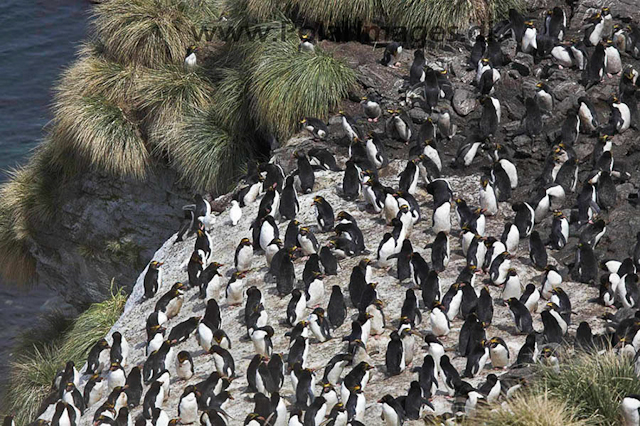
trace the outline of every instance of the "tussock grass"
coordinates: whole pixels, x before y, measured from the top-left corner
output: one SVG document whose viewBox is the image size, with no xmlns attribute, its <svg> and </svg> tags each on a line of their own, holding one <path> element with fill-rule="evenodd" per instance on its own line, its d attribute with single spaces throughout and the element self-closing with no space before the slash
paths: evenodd
<svg viewBox="0 0 640 426">
<path fill-rule="evenodd" d="M 163 140 L 160 148 L 168 152 L 171 164 L 180 174 L 182 178 L 190 183 L 196 190 L 203 191 L 221 192 L 227 190 L 232 181 L 240 176 L 244 169 L 244 159 L 248 158 L 252 143 L 241 135 L 233 135 L 220 126 L 216 108 L 210 108 L 207 112 L 195 114 L 184 120 L 180 129 Z"/>
<path fill-rule="evenodd" d="M 52 381 L 56 374 L 65 364 L 69 360 L 73 360 L 77 368 L 81 368 L 92 345 L 106 334 L 122 313 L 126 300 L 126 296 L 122 290 L 115 290 L 112 283 L 112 296 L 103 302 L 94 304 L 74 321 L 70 328 L 66 325 L 64 330 L 57 329 L 58 325 L 52 324 L 44 324 L 44 330 L 49 333 L 56 333 L 57 337 L 42 345 L 35 344 L 29 345 L 32 336 L 25 337 L 23 343 L 19 345 L 19 349 L 10 365 L 10 375 L 5 385 L 3 401 L 5 411 L 15 413 L 17 424 L 26 424 L 35 419 L 41 403 L 50 393 Z"/>
<path fill-rule="evenodd" d="M 386 10 L 398 0 L 335 0 L 331 1 L 321 0 L 290 0 L 291 7 L 293 7 L 305 18 L 315 22 L 322 23 L 325 27 L 334 26 L 358 26 L 370 23 L 375 20 L 385 19 L 386 15 Z"/>
<path fill-rule="evenodd" d="M 556 398 L 550 398 L 547 393 L 535 394 L 525 392 L 517 395 L 502 405 L 488 406 L 479 410 L 473 418 L 464 423 L 467 426 L 475 425 L 494 426 L 582 426 L 588 424 L 586 420 L 579 419 L 576 408 L 570 406 Z"/>
<path fill-rule="evenodd" d="M 389 13 L 395 26 L 408 28 L 412 30 L 420 28 L 424 30 L 424 35 L 428 39 L 449 36 L 450 32 L 456 33 L 463 32 L 473 23 L 484 25 L 492 18 L 497 18 L 506 14 L 509 8 L 522 8 L 522 0 L 399 0 L 390 3 Z M 430 32 L 437 27 L 445 33 L 435 35 Z"/>
<path fill-rule="evenodd" d="M 46 141 L 34 151 L 31 161 L 25 165 L 9 171 L 9 180 L 0 186 L 0 273 L 7 282 L 16 283 L 31 284 L 35 274 L 35 261 L 30 252 L 31 236 L 34 227 L 46 223 L 52 223 L 55 217 L 59 191 L 64 184 L 58 177 L 58 169 L 51 161 L 51 145 Z"/>
<path fill-rule="evenodd" d="M 317 47 L 315 54 L 301 53 L 297 51 L 298 39 L 290 38 L 284 42 L 269 43 L 256 47 L 254 51 L 249 53 L 252 76 L 250 88 L 251 108 L 260 128 L 272 133 L 282 141 L 294 133 L 301 118 L 307 116 L 326 118 L 330 110 L 336 107 L 339 101 L 347 96 L 348 90 L 355 85 L 356 77 L 354 70 Z"/>
<path fill-rule="evenodd" d="M 153 68 L 169 64 L 182 65 L 188 46 L 196 42 L 196 35 L 202 26 L 218 18 L 217 6 L 213 0 L 186 1 L 176 0 L 110 0 L 94 7 L 96 35 L 102 44 L 107 58 L 122 64 L 132 63 Z"/>
<path fill-rule="evenodd" d="M 13 215 L 13 211 L 6 206 L 2 194 L 12 190 L 16 185 L 14 181 L 10 181 L 0 186 L 0 273 L 5 282 L 27 284 L 31 283 L 35 275 L 36 266 L 34 257 L 30 254 L 28 241 L 17 234 L 17 223 L 16 219 Z"/>
<path fill-rule="evenodd" d="M 560 373 L 554 373 L 552 369 L 544 368 L 540 369 L 540 378 L 535 385 L 538 392 L 548 392 L 550 396 L 565 400 L 569 406 L 575 407 L 580 418 L 589 419 L 589 424 L 602 425 L 620 424 L 620 403 L 626 395 L 640 393 L 640 381 L 636 375 L 631 361 L 620 357 L 611 351 L 602 354 L 584 354 L 574 357 L 570 363 L 563 364 Z"/>
<path fill-rule="evenodd" d="M 58 147 L 54 152 L 54 161 L 73 167 L 79 164 L 120 177 L 129 177 L 139 179 L 144 179 L 148 171 L 150 156 L 136 119 L 132 111 L 127 110 L 103 96 L 96 95 L 92 96 L 79 96 L 56 102 L 55 126 L 51 137 Z"/>
<path fill-rule="evenodd" d="M 149 123 L 149 134 L 156 138 L 166 137 L 167 133 L 172 131 L 183 117 L 196 111 L 204 111 L 210 105 L 213 89 L 212 85 L 199 73 L 185 70 L 182 66 L 169 65 L 156 70 L 150 70 L 142 75 L 137 82 L 136 104 L 145 114 L 146 119 Z"/>
<path fill-rule="evenodd" d="M 238 3 L 244 3 L 243 12 L 247 14 L 254 22 L 265 22 L 277 18 L 288 9 L 290 1 L 278 0 L 247 0 Z M 238 4 L 234 10 L 239 11 Z M 234 2 L 234 0 L 230 0 L 230 2 Z"/>
<path fill-rule="evenodd" d="M 247 73 L 238 68 L 225 68 L 218 71 L 221 79 L 216 86 L 215 92 L 213 96 L 213 101 L 215 105 L 215 114 L 217 119 L 224 128 L 231 129 L 236 133 L 243 133 L 253 122 L 249 109 L 249 100 L 246 95 L 248 88 Z"/>
<path fill-rule="evenodd" d="M 105 59 L 93 48 L 94 44 L 86 44 L 81 49 L 80 58 L 71 66 L 64 71 L 55 92 L 56 98 L 56 107 L 69 102 L 73 102 L 78 96 L 101 96 L 111 102 L 122 104 L 130 102 L 135 93 L 135 83 L 145 69 L 128 65 L 123 65 Z"/>
</svg>

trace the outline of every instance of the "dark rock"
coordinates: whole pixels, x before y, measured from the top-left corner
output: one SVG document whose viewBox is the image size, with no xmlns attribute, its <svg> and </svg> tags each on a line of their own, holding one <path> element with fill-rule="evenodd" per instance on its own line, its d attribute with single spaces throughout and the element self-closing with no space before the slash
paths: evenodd
<svg viewBox="0 0 640 426">
<path fill-rule="evenodd" d="M 477 103 L 475 98 L 475 94 L 470 90 L 463 88 L 456 88 L 453 98 L 452 103 L 454 109 L 457 114 L 461 116 L 466 116 L 476 109 Z"/>
<path fill-rule="evenodd" d="M 422 108 L 416 107 L 415 107 L 408 111 L 409 116 L 410 116 L 414 123 L 424 123 L 427 119 L 429 116 L 429 114 L 425 112 Z"/>
<path fill-rule="evenodd" d="M 183 205 L 190 203 L 193 191 L 181 184 L 174 170 L 158 166 L 146 181 L 140 182 L 119 179 L 95 173 L 82 174 L 61 189 L 60 213 L 53 222 L 34 231 L 34 243 L 31 250 L 36 262 L 37 281 L 57 290 L 66 301 L 77 307 L 104 300 L 109 296 L 111 280 L 129 292 L 132 288 L 139 272 L 152 258 L 157 248 L 179 229 Z"/>
<path fill-rule="evenodd" d="M 575 81 L 562 81 L 551 87 L 555 96 L 557 101 L 562 101 L 567 98 L 571 98 L 576 100 L 580 97 L 585 95 L 586 93 L 583 86 Z"/>
</svg>

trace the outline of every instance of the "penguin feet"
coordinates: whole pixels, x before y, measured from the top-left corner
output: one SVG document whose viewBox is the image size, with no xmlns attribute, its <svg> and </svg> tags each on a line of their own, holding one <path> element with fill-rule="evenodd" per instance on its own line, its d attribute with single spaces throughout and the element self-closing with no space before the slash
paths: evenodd
<svg viewBox="0 0 640 426">
<path fill-rule="evenodd" d="M 369 118 L 368 117 L 368 122 L 373 122 L 373 119 Z"/>
</svg>

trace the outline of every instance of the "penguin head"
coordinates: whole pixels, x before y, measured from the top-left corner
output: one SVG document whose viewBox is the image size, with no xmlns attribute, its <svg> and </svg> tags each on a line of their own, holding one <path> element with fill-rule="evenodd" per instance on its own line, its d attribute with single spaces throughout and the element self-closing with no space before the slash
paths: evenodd
<svg viewBox="0 0 640 426">
<path fill-rule="evenodd" d="M 150 265 L 152 268 L 156 269 L 163 265 L 164 263 L 165 262 L 153 261 L 152 261 Z"/>
<path fill-rule="evenodd" d="M 535 28 L 534 22 L 530 20 L 526 21 L 525 22 L 524 24 L 526 28 Z"/>
<path fill-rule="evenodd" d="M 180 295 L 185 288 L 185 285 L 181 282 L 177 282 L 173 285 L 172 290 L 173 290 L 180 293 Z"/>
<path fill-rule="evenodd" d="M 547 302 L 545 306 L 545 310 L 554 310 L 559 311 L 559 306 L 553 302 Z"/>
<path fill-rule="evenodd" d="M 240 240 L 240 245 L 245 246 L 251 245 L 252 244 L 250 239 L 245 237 L 246 238 L 242 238 L 241 242 Z"/>
<path fill-rule="evenodd" d="M 236 279 L 237 280 L 244 278 L 247 275 L 243 272 L 241 272 L 237 271 L 232 274 L 232 278 Z"/>
<path fill-rule="evenodd" d="M 587 22 L 592 23 L 596 23 L 600 21 L 601 19 L 601 12 L 595 12 L 595 13 L 591 15 L 592 16 L 588 18 Z"/>
<path fill-rule="evenodd" d="M 191 55 L 193 53 L 197 52 L 199 50 L 198 46 L 194 45 L 190 45 L 187 49 L 187 56 Z"/>
<path fill-rule="evenodd" d="M 192 253 L 191 260 L 193 262 L 198 263 L 201 265 L 204 263 L 201 257 L 197 251 L 195 251 Z"/>
<path fill-rule="evenodd" d="M 122 368 L 119 362 L 111 362 L 109 370 L 111 371 L 115 371 L 121 369 L 123 369 Z"/>
<path fill-rule="evenodd" d="M 544 91 L 548 93 L 549 93 L 549 88 L 547 84 L 543 82 L 540 82 L 536 84 L 536 87 L 537 91 Z"/>
<path fill-rule="evenodd" d="M 553 350 L 549 347 L 544 347 L 541 351 L 541 355 L 547 358 L 551 357 L 553 354 Z"/>
<path fill-rule="evenodd" d="M 486 188 L 489 184 L 489 178 L 486 176 L 482 176 L 481 179 L 481 184 L 482 188 L 486 189 Z"/>
<path fill-rule="evenodd" d="M 385 394 L 379 401 L 378 399 L 378 403 L 390 405 L 393 405 L 395 398 L 389 394 Z"/>
<path fill-rule="evenodd" d="M 606 16 L 610 14 L 610 8 L 605 6 L 605 7 L 602 8 L 601 11 L 602 16 Z"/>
</svg>

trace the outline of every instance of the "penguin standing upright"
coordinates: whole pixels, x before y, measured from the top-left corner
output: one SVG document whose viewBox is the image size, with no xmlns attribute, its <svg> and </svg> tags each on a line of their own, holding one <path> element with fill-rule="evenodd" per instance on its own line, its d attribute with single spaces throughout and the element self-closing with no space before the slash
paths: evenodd
<svg viewBox="0 0 640 426">
<path fill-rule="evenodd" d="M 537 29 L 532 21 L 525 21 L 524 26 L 524 31 L 521 42 L 520 47 L 521 51 L 525 53 L 534 53 L 538 49 L 537 42 Z"/>
<path fill-rule="evenodd" d="M 416 49 L 414 52 L 414 59 L 410 69 L 409 82 L 410 86 L 414 86 L 419 83 L 424 82 L 425 78 L 425 72 L 424 68 L 426 64 L 424 53 L 421 49 Z"/>
<path fill-rule="evenodd" d="M 297 160 L 297 174 L 299 178 L 300 182 L 301 189 L 303 193 L 310 193 L 313 189 L 315 182 L 315 177 L 313 169 L 307 157 L 304 152 L 300 151 L 294 152 L 294 156 Z"/>
<path fill-rule="evenodd" d="M 392 115 L 387 124 L 387 131 L 394 139 L 398 139 L 406 144 L 408 144 L 411 139 L 413 134 L 412 125 L 412 120 L 406 112 L 397 109 L 395 110 L 388 110 Z"/>
<path fill-rule="evenodd" d="M 299 205 L 298 198 L 296 190 L 294 186 L 294 176 L 290 175 L 286 179 L 284 188 L 283 188 L 279 205 L 279 213 L 282 218 L 286 220 L 294 220 L 299 210 Z"/>
<path fill-rule="evenodd" d="M 616 47 L 611 40 L 607 40 L 607 42 L 605 45 L 605 71 L 609 76 L 616 75 L 622 72 L 622 63 L 620 53 Z"/>
<path fill-rule="evenodd" d="M 337 328 L 342 325 L 346 317 L 347 313 L 347 309 L 341 289 L 339 285 L 333 285 L 331 294 L 327 308 L 327 318 L 330 324 L 333 328 Z"/>
<path fill-rule="evenodd" d="M 340 110 L 339 112 L 341 120 L 342 127 L 346 135 L 350 141 L 362 139 L 360 134 L 359 129 L 355 120 L 351 116 L 347 115 L 344 111 Z"/>
<path fill-rule="evenodd" d="M 198 400 L 199 392 L 193 384 L 185 388 L 180 398 L 178 406 L 178 414 L 181 424 L 188 424 L 195 423 L 199 419 L 198 412 Z"/>
<path fill-rule="evenodd" d="M 428 68 L 426 72 L 424 89 L 426 101 L 426 112 L 430 113 L 437 108 L 439 100 L 445 96 L 439 85 L 438 80 L 438 76 L 436 71 L 430 68 Z"/>
<path fill-rule="evenodd" d="M 229 215 L 232 226 L 236 226 L 241 218 L 242 216 L 242 210 L 238 201 L 236 200 L 231 200 L 231 207 L 229 211 Z"/>
<path fill-rule="evenodd" d="M 514 220 L 515 224 L 518 229 L 520 237 L 526 237 L 530 236 L 533 229 L 534 224 L 535 220 L 535 212 L 531 205 L 525 202 L 518 202 L 512 205 L 512 210 L 516 212 L 516 215 Z"/>
<path fill-rule="evenodd" d="M 111 363 L 118 363 L 123 366 L 126 366 L 130 349 L 128 342 L 120 332 L 117 331 L 112 334 L 112 341 L 110 352 L 110 359 Z"/>
<path fill-rule="evenodd" d="M 534 266 L 538 269 L 543 269 L 547 266 L 548 258 L 545 246 L 538 232 L 534 230 L 531 234 L 529 244 L 530 254 L 530 258 Z"/>
<path fill-rule="evenodd" d="M 476 69 L 480 60 L 484 57 L 487 45 L 485 38 L 483 35 L 480 34 L 476 36 L 475 41 L 468 59 L 468 64 L 472 69 Z"/>
<path fill-rule="evenodd" d="M 237 271 L 241 272 L 245 272 L 251 269 L 251 265 L 253 257 L 253 249 L 251 241 L 247 238 L 243 238 L 240 242 L 236 249 L 234 259 L 234 264 Z"/>
<path fill-rule="evenodd" d="M 397 331 L 393 331 L 390 335 L 391 339 L 387 347 L 385 362 L 387 373 L 391 376 L 400 374 L 406 368 L 405 360 L 405 356 L 402 341 L 400 335 Z"/>
<path fill-rule="evenodd" d="M 596 12 L 586 21 L 590 24 L 585 30 L 584 40 L 584 44 L 589 47 L 598 45 L 602 39 L 603 32 L 604 28 L 604 20 L 600 12 Z"/>
<path fill-rule="evenodd" d="M 191 70 L 195 68 L 197 64 L 197 59 L 196 52 L 199 50 L 197 46 L 193 45 L 192 45 L 187 48 L 187 51 L 184 62 L 185 67 L 189 70 Z"/>
<path fill-rule="evenodd" d="M 312 206 L 315 206 L 318 224 L 322 232 L 328 232 L 333 230 L 334 224 L 334 214 L 333 209 L 329 203 L 321 196 L 315 196 L 313 202 Z"/>
<path fill-rule="evenodd" d="M 162 271 L 161 267 L 164 263 L 153 260 L 149 265 L 144 277 L 144 282 L 145 298 L 152 298 L 157 292 L 160 287 L 162 287 Z"/>
<path fill-rule="evenodd" d="M 606 59 L 605 47 L 602 43 L 598 43 L 584 71 L 583 84 L 587 90 L 601 81 L 605 73 Z"/>
<path fill-rule="evenodd" d="M 526 306 L 516 298 L 512 298 L 507 300 L 508 305 L 515 323 L 516 328 L 519 333 L 528 334 L 533 331 L 532 318 L 530 313 Z"/>
<path fill-rule="evenodd" d="M 495 215 L 498 211 L 498 201 L 493 186 L 490 182 L 488 177 L 484 176 L 481 179 L 481 186 L 479 198 L 480 207 L 484 210 L 486 215 L 491 216 Z"/>
<path fill-rule="evenodd" d="M 346 200 L 351 201 L 355 200 L 359 196 L 360 192 L 360 172 L 354 161 L 351 159 L 349 159 L 346 164 L 343 180 L 342 184 L 343 196 Z"/>
</svg>

